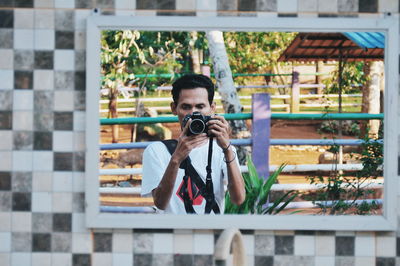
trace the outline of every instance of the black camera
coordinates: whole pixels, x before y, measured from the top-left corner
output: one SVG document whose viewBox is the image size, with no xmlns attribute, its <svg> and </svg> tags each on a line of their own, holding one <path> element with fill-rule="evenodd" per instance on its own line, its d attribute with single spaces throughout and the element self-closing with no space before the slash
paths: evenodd
<svg viewBox="0 0 400 266">
<path fill-rule="evenodd" d="M 187 122 L 191 119 L 192 119 L 188 127 L 187 135 L 189 136 L 191 135 L 195 135 L 203 133 L 207 133 L 208 135 L 208 129 L 207 122 L 213 118 L 210 116 L 203 115 L 199 112 L 194 112 L 191 114 L 189 114 L 184 117 L 183 122 L 183 127 L 185 127 Z"/>
</svg>

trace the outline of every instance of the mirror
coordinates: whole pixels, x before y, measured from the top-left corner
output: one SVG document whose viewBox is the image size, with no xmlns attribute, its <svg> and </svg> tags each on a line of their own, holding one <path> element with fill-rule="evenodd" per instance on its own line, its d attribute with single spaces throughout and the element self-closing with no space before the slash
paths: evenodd
<svg viewBox="0 0 400 266">
<path fill-rule="evenodd" d="M 388 101 L 393 91 L 390 76 L 396 66 L 387 55 L 391 53 L 389 43 L 398 41 L 389 33 L 395 27 L 390 19 L 382 20 L 379 27 L 371 20 L 335 28 L 325 19 L 318 19 L 318 28 L 309 20 L 297 19 L 303 23 L 292 23 L 294 19 L 277 19 L 284 24 L 265 23 L 255 27 L 260 19 L 252 18 L 215 18 L 215 28 L 204 19 L 164 18 L 154 22 L 147 18 L 120 24 L 117 17 L 93 17 L 88 20 L 88 55 L 87 140 L 88 148 L 86 170 L 88 174 L 87 191 L 87 222 L 89 227 L 222 228 L 232 225 L 232 214 L 238 227 L 252 229 L 336 229 L 350 227 L 348 221 L 357 221 L 366 230 L 386 230 L 392 227 L 388 198 L 395 196 L 388 185 L 395 176 L 395 166 L 386 158 L 396 151 L 383 148 L 396 139 L 391 134 L 391 125 L 382 122 L 395 114 L 393 102 Z M 238 150 L 245 148 L 251 153 L 253 148 L 266 144 L 269 172 L 278 171 L 280 164 L 286 164 L 271 189 L 268 201 L 260 203 L 257 199 L 248 203 L 247 207 L 237 208 L 225 202 L 225 214 L 218 216 L 199 215 L 196 219 L 191 215 L 173 215 L 156 213 L 152 197 L 140 197 L 142 156 L 143 149 L 152 141 L 178 137 L 181 128 L 169 109 L 171 84 L 178 76 L 174 73 L 201 72 L 210 76 L 216 84 L 208 41 L 210 36 L 202 29 L 223 31 L 224 42 L 236 91 L 244 112 L 247 129 L 259 128 L 255 118 L 257 111 L 252 105 L 252 93 L 269 93 L 269 103 L 265 103 L 271 110 L 268 142 L 250 137 L 231 136 Z M 217 113 L 223 114 L 224 95 L 216 93 Z M 382 101 L 368 102 L 368 95 L 381 95 Z M 248 168 L 243 160 L 241 169 L 246 179 Z M 260 175 L 264 173 L 260 164 L 253 159 Z M 289 31 L 283 25 L 300 25 Z M 131 58 L 123 63 L 122 56 Z M 271 221 L 285 221 L 276 225 Z M 371 221 L 381 221 L 373 226 Z M 132 118 L 140 115 L 147 118 Z M 329 220 L 323 225 L 320 220 Z M 253 158 L 258 155 L 253 150 Z M 181 221 L 196 222 L 187 224 Z"/>
</svg>

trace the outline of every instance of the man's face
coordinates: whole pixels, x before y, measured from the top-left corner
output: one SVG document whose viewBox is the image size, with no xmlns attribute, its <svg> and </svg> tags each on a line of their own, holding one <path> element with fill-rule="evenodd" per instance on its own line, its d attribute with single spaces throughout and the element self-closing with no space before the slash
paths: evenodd
<svg viewBox="0 0 400 266">
<path fill-rule="evenodd" d="M 182 121 L 185 116 L 192 113 L 196 111 L 201 113 L 204 115 L 210 115 L 214 114 L 215 110 L 215 103 L 210 104 L 208 100 L 208 91 L 204 88 L 196 88 L 192 89 L 182 89 L 180 93 L 178 102 L 176 105 L 173 101 L 171 104 L 171 109 L 174 115 L 177 115 L 180 123 L 182 126 Z"/>
</svg>

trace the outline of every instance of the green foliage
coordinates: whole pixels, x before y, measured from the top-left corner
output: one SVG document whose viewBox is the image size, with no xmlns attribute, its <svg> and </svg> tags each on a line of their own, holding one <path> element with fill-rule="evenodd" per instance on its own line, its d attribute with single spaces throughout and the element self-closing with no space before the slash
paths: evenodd
<svg viewBox="0 0 400 266">
<path fill-rule="evenodd" d="M 365 85 L 368 79 L 364 72 L 365 62 L 346 62 L 343 67 L 342 76 L 342 89 L 343 93 L 360 93 L 361 89 L 360 85 L 361 86 Z M 338 68 L 332 72 L 330 77 L 324 80 L 323 83 L 327 86 L 325 91 L 327 94 L 332 93 L 339 93 L 339 85 L 338 80 L 339 72 Z"/>
<path fill-rule="evenodd" d="M 151 74 L 173 74 L 180 71 L 182 64 L 178 61 L 184 56 L 188 33 L 184 32 L 157 32 L 130 30 L 114 31 L 102 31 L 101 46 L 102 86 L 110 88 L 115 88 L 119 85 L 125 85 L 129 82 L 135 82 L 135 75 L 141 75 L 145 77 L 140 79 L 139 86 L 147 85 L 150 89 L 171 81 L 171 78 L 159 78 L 161 77 L 150 78 Z"/>
<path fill-rule="evenodd" d="M 274 66 L 281 64 L 286 64 L 277 61 L 280 55 L 292 41 L 296 35 L 296 33 L 279 32 L 226 32 L 224 34 L 225 44 L 232 72 L 233 73 L 272 73 L 274 70 Z M 236 82 L 246 84 L 250 82 L 254 82 L 254 78 L 244 77 L 235 78 Z"/>
<path fill-rule="evenodd" d="M 383 143 L 377 140 L 384 136 L 381 130 L 377 139 L 373 139 L 369 137 L 368 133 L 363 137 L 364 142 L 361 146 L 361 152 L 359 160 L 362 162 L 363 168 L 355 173 L 342 173 L 336 169 L 331 176 L 325 178 L 321 176 L 312 176 L 308 177 L 310 184 L 317 184 L 322 187 L 314 193 L 305 195 L 306 199 L 313 201 L 316 205 L 320 207 L 322 213 L 327 214 L 354 214 L 363 215 L 375 213 L 379 208 L 378 204 L 374 201 L 370 203 L 362 199 L 365 199 L 376 194 L 376 191 L 368 188 L 368 181 L 374 180 L 383 175 L 382 167 L 383 161 Z M 338 161 L 339 145 L 334 145 L 328 150 L 334 154 L 336 165 Z M 360 204 L 357 200 L 363 200 Z M 330 200 L 329 204 L 325 203 Z"/>
<path fill-rule="evenodd" d="M 239 206 L 233 204 L 230 200 L 230 198 L 228 191 L 225 196 L 225 214 L 276 214 L 282 211 L 297 195 L 297 194 L 290 190 L 271 204 L 267 205 L 271 190 L 272 185 L 275 183 L 279 175 L 285 167 L 284 163 L 264 181 L 264 177 L 259 177 L 255 167 L 249 155 L 247 158 L 247 165 L 249 170 L 248 174 L 243 175 L 245 185 L 246 195 L 245 201 Z"/>
</svg>

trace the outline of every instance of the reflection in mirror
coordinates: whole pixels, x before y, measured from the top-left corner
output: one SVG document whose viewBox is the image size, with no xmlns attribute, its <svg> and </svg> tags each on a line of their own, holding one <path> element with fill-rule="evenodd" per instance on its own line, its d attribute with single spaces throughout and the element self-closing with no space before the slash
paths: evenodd
<svg viewBox="0 0 400 266">
<path fill-rule="evenodd" d="M 171 112 L 171 84 L 184 73 L 202 73 L 210 77 L 217 86 L 215 100 L 218 114 L 227 114 L 230 106 L 240 106 L 245 116 L 226 116 L 232 128 L 232 142 L 236 147 L 246 188 L 246 201 L 240 206 L 234 206 L 226 195 L 224 206 L 219 206 L 224 213 L 234 214 L 357 215 L 381 215 L 383 199 L 383 155 L 384 65 L 385 34 L 378 32 L 224 32 L 221 36 L 224 43 L 222 52 L 213 48 L 216 41 L 211 34 L 199 31 L 179 31 L 102 30 L 101 35 L 101 78 L 99 112 L 101 118 L 99 162 L 99 199 L 101 212 L 144 213 L 157 213 L 152 197 L 141 197 L 142 167 L 142 152 L 150 142 L 179 137 L 181 129 L 176 117 Z M 272 114 L 266 123 L 259 125 L 254 118 L 258 105 L 252 105 L 252 94 L 266 93 L 270 96 L 262 98 Z M 270 138 L 260 139 L 250 134 L 251 130 L 262 127 Z M 229 64 L 229 69 L 222 77 L 219 65 L 225 59 Z M 252 154 L 256 170 L 251 167 L 251 161 L 246 159 L 245 153 Z M 255 152 L 255 147 L 266 147 L 267 152 Z M 271 174 L 264 174 L 266 168 Z"/>
</svg>

